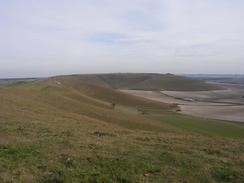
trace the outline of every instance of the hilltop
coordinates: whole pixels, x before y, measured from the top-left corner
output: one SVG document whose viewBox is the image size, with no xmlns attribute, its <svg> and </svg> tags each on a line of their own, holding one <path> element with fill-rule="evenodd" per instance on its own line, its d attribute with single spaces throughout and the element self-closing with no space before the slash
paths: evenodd
<svg viewBox="0 0 244 183">
<path fill-rule="evenodd" d="M 215 85 L 209 84 L 204 81 L 199 80 L 195 80 L 187 77 L 170 74 L 164 74 L 142 73 L 116 73 L 114 74 L 94 74 L 78 75 L 62 76 L 54 77 L 54 79 L 63 80 L 67 82 L 75 84 L 75 82 L 80 83 L 87 83 L 92 84 L 109 87 L 116 89 L 122 89 L 143 90 L 154 90 L 158 91 L 161 90 L 184 91 L 200 91 L 217 90 L 222 88 Z"/>
</svg>

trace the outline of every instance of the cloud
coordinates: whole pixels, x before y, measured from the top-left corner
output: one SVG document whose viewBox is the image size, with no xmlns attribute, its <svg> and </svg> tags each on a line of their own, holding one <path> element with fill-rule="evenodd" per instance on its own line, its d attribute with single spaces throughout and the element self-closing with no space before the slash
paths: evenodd
<svg viewBox="0 0 244 183">
<path fill-rule="evenodd" d="M 74 73 L 105 72 L 150 72 L 199 73 L 244 73 L 244 69 L 237 66 L 243 64 L 244 54 L 244 26 L 243 22 L 244 12 L 244 2 L 239 0 L 230 1 L 224 0 L 220 1 L 202 0 L 136 0 L 132 1 L 126 0 L 122 1 L 116 0 L 93 0 L 89 1 L 67 0 L 40 1 L 30 0 L 18 1 L 14 0 L 0 2 L 0 77 L 37 76 Z"/>
</svg>

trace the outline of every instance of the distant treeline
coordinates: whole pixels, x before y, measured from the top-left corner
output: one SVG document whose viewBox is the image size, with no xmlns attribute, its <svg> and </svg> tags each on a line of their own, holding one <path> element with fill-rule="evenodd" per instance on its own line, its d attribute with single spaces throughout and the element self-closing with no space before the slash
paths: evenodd
<svg viewBox="0 0 244 183">
<path fill-rule="evenodd" d="M 28 82 L 33 81 L 38 79 L 42 79 L 40 78 L 8 78 L 4 79 L 0 79 L 0 85 L 7 85 L 19 82 Z"/>
</svg>

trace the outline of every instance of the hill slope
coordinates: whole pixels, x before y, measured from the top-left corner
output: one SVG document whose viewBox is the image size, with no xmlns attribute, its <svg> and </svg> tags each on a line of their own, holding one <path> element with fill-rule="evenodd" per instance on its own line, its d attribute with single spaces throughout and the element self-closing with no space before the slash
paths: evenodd
<svg viewBox="0 0 244 183">
<path fill-rule="evenodd" d="M 81 82 L 91 83 L 102 86 L 111 87 L 115 89 L 126 89 L 149 90 L 158 90 L 193 91 L 198 91 L 222 89 L 220 87 L 210 84 L 203 82 L 205 81 L 195 80 L 186 77 L 169 74 L 151 74 L 141 73 L 135 74 L 129 73 L 117 74 L 101 74 L 79 75 L 73 75 L 68 78 L 66 76 L 62 76 L 56 77 L 60 79 L 72 80 L 72 82 L 79 80 Z"/>
<path fill-rule="evenodd" d="M 165 117 L 160 115 L 175 109 L 175 105 L 156 102 L 118 92 L 96 77 L 70 76 L 62 76 L 26 83 L 18 83 L 0 88 L 0 182 L 27 183 L 49 183 L 53 182 L 62 183 L 118 182 L 122 183 L 153 182 L 157 183 L 166 182 L 242 182 L 244 176 L 243 165 L 244 155 L 243 151 L 244 143 L 243 138 L 244 128 L 233 124 L 223 124 L 216 120 L 209 128 L 215 127 L 207 134 L 208 128 L 198 130 L 206 121 L 200 121 L 199 125 L 194 125 L 194 122 L 199 123 L 197 118 L 182 118 L 171 113 Z M 137 110 L 138 106 L 147 108 L 158 113 L 143 115 Z M 228 128 L 239 133 L 237 135 L 229 133 L 225 134 Z M 110 106 L 113 102 L 117 103 L 115 109 Z"/>
<path fill-rule="evenodd" d="M 2 97 L 1 105 L 2 113 L 6 112 L 5 114 L 11 109 L 12 116 L 18 115 L 26 112 L 30 113 L 33 112 L 29 108 L 35 111 L 31 116 L 35 117 L 37 113 L 46 115 L 46 112 L 54 111 L 68 113 L 72 116 L 74 114 L 82 115 L 91 118 L 91 119 L 109 122 L 130 128 L 134 125 L 145 125 L 145 129 L 151 126 L 147 119 L 134 118 L 134 114 L 128 114 L 125 116 L 123 112 L 123 107 L 132 108 L 136 111 L 139 107 L 153 108 L 161 110 L 174 110 L 177 106 L 173 104 L 169 104 L 158 102 L 156 102 L 142 98 L 133 96 L 111 89 L 112 88 L 92 84 L 80 83 L 74 80 L 73 83 L 69 81 L 69 76 L 66 78 L 57 80 L 52 78 L 50 79 L 35 81 L 35 82 L 15 84 L 7 87 L 2 87 L 1 91 Z M 115 103 L 117 110 L 113 110 L 112 103 Z M 129 124 L 131 120 L 133 123 Z"/>
</svg>

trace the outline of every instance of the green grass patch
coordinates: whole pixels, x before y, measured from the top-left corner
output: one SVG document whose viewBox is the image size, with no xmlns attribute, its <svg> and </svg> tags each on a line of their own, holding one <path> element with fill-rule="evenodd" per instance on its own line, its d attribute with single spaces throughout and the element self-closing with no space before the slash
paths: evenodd
<svg viewBox="0 0 244 183">
<path fill-rule="evenodd" d="M 37 149 L 34 145 L 19 144 L 15 144 L 13 145 L 0 145 L 0 158 L 17 161 L 20 160 L 24 160 L 22 159 L 37 157 L 39 155 L 39 151 Z"/>
<path fill-rule="evenodd" d="M 87 161 L 74 160 L 73 165 L 68 167 L 60 165 L 54 169 L 49 171 L 49 173 L 45 176 L 35 181 L 38 183 L 67 183 L 71 182 L 94 183 L 132 183 L 137 182 L 134 170 L 132 166 L 128 161 L 120 159 L 112 159 L 108 158 L 104 159 L 94 158 L 88 158 Z"/>
<path fill-rule="evenodd" d="M 240 125 L 228 122 L 221 121 L 217 120 L 213 120 L 200 118 L 188 116 L 169 112 L 170 113 L 164 113 L 156 118 L 165 123 L 166 123 L 182 129 L 190 130 L 191 131 L 208 135 L 213 136 L 217 136 L 235 138 L 244 138 L 244 127 Z"/>
<path fill-rule="evenodd" d="M 132 171 L 133 169 L 129 163 L 127 161 L 119 159 L 100 159 L 94 160 L 94 159 L 89 161 L 90 165 L 88 169 L 82 172 L 81 171 L 80 177 L 83 182 L 113 182 L 126 183 L 130 183 L 135 182 L 135 173 Z"/>
<path fill-rule="evenodd" d="M 214 179 L 218 182 L 236 182 L 240 183 L 243 182 L 244 178 L 242 175 L 242 177 L 240 176 L 238 170 L 237 172 L 234 168 L 224 167 L 216 167 L 213 172 L 212 175 Z"/>
</svg>

